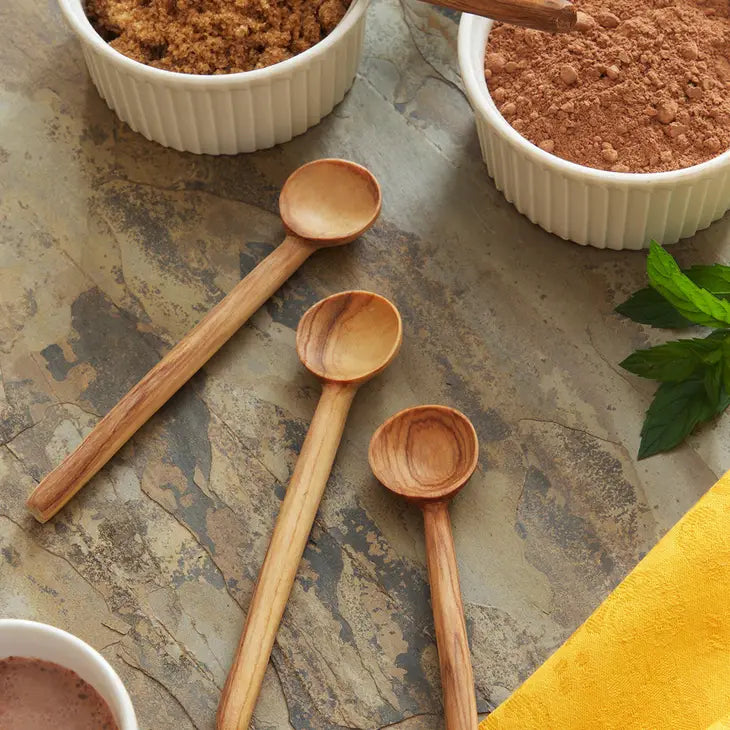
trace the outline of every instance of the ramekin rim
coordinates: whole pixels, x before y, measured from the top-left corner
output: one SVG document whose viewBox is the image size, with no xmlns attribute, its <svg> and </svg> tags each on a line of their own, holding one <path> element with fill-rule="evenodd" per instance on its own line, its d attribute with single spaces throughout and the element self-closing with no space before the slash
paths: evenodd
<svg viewBox="0 0 730 730">
<path fill-rule="evenodd" d="M 6 627 L 10 629 L 16 628 L 23 628 L 32 630 L 42 634 L 58 636 L 82 652 L 92 657 L 101 670 L 107 677 L 113 686 L 121 707 L 122 716 L 120 720 L 121 730 L 138 727 L 135 710 L 129 694 L 122 680 L 108 661 L 102 656 L 100 652 L 76 635 L 47 623 L 27 619 L 7 618 L 0 618 L 0 629 Z"/>
<path fill-rule="evenodd" d="M 513 146 L 537 162 L 566 175 L 598 182 L 619 184 L 623 186 L 671 185 L 696 178 L 701 178 L 721 167 L 730 165 L 730 149 L 715 157 L 693 166 L 670 171 L 648 173 L 614 172 L 580 165 L 543 150 L 528 140 L 510 125 L 499 112 L 489 92 L 483 72 L 475 73 L 473 40 L 475 31 L 482 26 L 486 26 L 485 41 L 494 21 L 487 18 L 464 13 L 460 20 L 458 35 L 458 57 L 461 74 L 470 103 L 475 111 Z M 478 51 L 480 55 L 478 68 L 483 69 L 486 46 L 486 42 Z"/>
<path fill-rule="evenodd" d="M 81 40 L 106 57 L 109 61 L 125 68 L 128 72 L 145 77 L 151 83 L 163 83 L 180 86 L 213 88 L 218 87 L 240 87 L 242 83 L 249 84 L 258 81 L 268 81 L 278 76 L 285 75 L 296 67 L 314 59 L 325 52 L 359 20 L 367 9 L 370 0 L 353 0 L 344 17 L 328 36 L 305 51 L 281 62 L 260 69 L 226 74 L 189 74 L 156 68 L 127 57 L 115 49 L 96 32 L 87 17 L 83 5 L 83 0 L 58 0 L 59 6 L 68 24 Z M 80 18 L 77 12 L 80 8 Z"/>
</svg>

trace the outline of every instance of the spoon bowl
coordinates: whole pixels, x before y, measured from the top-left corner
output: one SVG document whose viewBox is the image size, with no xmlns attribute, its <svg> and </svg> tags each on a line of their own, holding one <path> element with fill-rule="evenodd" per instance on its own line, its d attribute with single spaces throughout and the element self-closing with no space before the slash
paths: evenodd
<svg viewBox="0 0 730 730">
<path fill-rule="evenodd" d="M 418 502 L 444 501 L 451 498 L 464 486 L 474 471 L 478 460 L 478 439 L 474 428 L 469 419 L 457 410 L 445 406 L 427 405 L 407 409 L 395 414 L 380 427 L 373 436 L 369 448 L 369 460 L 371 468 L 378 480 L 391 491 L 410 500 Z"/>
<path fill-rule="evenodd" d="M 296 344 L 298 356 L 307 369 L 323 381 L 347 384 L 357 384 L 365 382 L 384 370 L 397 354 L 402 340 L 402 324 L 399 312 L 391 302 L 379 295 L 364 291 L 349 291 L 336 294 L 322 300 L 310 308 L 303 316 L 297 329 Z"/>
<path fill-rule="evenodd" d="M 321 159 L 309 163 L 297 169 L 286 181 L 281 191 L 279 204 L 281 217 L 286 227 L 290 232 L 319 246 L 333 246 L 348 243 L 358 237 L 373 224 L 380 212 L 382 202 L 380 186 L 374 176 L 365 168 L 355 163 L 339 159 Z"/>
</svg>

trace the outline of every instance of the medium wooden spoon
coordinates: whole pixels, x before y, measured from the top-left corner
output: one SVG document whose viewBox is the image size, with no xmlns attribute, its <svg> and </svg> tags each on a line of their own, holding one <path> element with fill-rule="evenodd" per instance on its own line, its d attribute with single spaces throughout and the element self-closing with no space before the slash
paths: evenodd
<svg viewBox="0 0 730 730">
<path fill-rule="evenodd" d="M 207 361 L 296 270 L 317 249 L 345 244 L 357 238 L 374 223 L 381 209 L 381 192 L 377 181 L 368 170 L 354 163 L 337 159 L 321 159 L 300 167 L 284 182 L 279 201 L 280 215 L 287 231 L 285 240 L 243 279 L 155 366 L 109 411 L 71 454 L 41 481 L 28 498 L 27 506 L 39 522 L 45 522 L 58 512 L 110 459 L 143 424 L 186 382 L 204 365 Z"/>
<path fill-rule="evenodd" d="M 457 565 L 448 509 L 448 502 L 466 483 L 476 467 L 478 456 L 478 439 L 472 423 L 459 411 L 447 407 L 430 405 L 407 409 L 391 417 L 373 435 L 369 449 L 370 466 L 377 479 L 391 491 L 417 504 L 423 511 L 428 570 L 444 700 L 447 730 L 475 730 L 477 726 L 477 713 L 472 669 L 460 591 Z"/>
<path fill-rule="evenodd" d="M 286 493 L 258 579 L 234 662 L 221 698 L 217 721 L 217 730 L 248 730 L 278 628 L 330 473 L 352 401 L 360 385 L 383 371 L 396 355 L 402 339 L 402 324 L 398 311 L 387 299 L 368 292 L 352 291 L 334 295 L 317 303 L 304 314 L 297 329 L 296 347 L 300 360 L 323 384 L 323 390 Z"/>
</svg>

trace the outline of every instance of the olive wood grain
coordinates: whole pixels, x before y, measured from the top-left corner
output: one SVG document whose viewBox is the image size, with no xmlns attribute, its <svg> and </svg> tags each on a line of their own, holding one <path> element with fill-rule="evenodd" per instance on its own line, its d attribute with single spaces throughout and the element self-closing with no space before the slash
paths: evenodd
<svg viewBox="0 0 730 730">
<path fill-rule="evenodd" d="M 381 194 L 377 181 L 364 167 L 342 160 L 326 159 L 312 162 L 297 169 L 287 180 L 281 191 L 279 204 L 281 217 L 289 234 L 281 244 L 243 279 L 203 319 L 106 414 L 75 450 L 41 481 L 28 498 L 26 505 L 39 522 L 45 522 L 58 512 L 110 459 L 143 424 L 185 383 L 191 378 L 250 317 L 301 265 L 316 249 L 349 243 L 371 226 L 381 210 Z"/>
<path fill-rule="evenodd" d="M 475 430 L 467 418 L 458 411 L 442 406 L 421 406 L 400 412 L 384 423 L 375 433 L 370 443 L 369 462 L 376 477 L 391 491 L 417 504 L 423 512 L 427 561 L 444 702 L 444 710 L 447 730 L 476 730 L 477 714 L 472 667 L 462 604 L 455 550 L 448 509 L 448 502 L 465 484 L 475 469 L 478 457 L 478 441 Z"/>
<path fill-rule="evenodd" d="M 291 275 L 316 248 L 294 236 L 289 237 L 243 279 L 156 365 L 104 416 L 73 452 L 42 480 L 27 500 L 27 505 L 38 521 L 45 522 L 58 512 L 108 461 L 127 441 L 208 360 Z"/>
<path fill-rule="evenodd" d="M 337 451 L 351 403 L 357 391 L 357 385 L 325 384 L 283 501 L 253 595 L 237 652 L 220 701 L 217 730 L 237 730 L 249 727 L 276 636 Z"/>
<path fill-rule="evenodd" d="M 372 293 L 355 291 L 338 294 L 316 303 L 302 318 L 297 329 L 297 351 L 303 364 L 323 382 L 323 390 L 286 493 L 257 582 L 235 658 L 222 694 L 217 717 L 217 730 L 245 730 L 249 727 L 273 645 L 296 575 L 340 442 L 350 406 L 359 386 L 382 371 L 395 357 L 402 339 L 402 326 L 399 311 L 387 300 Z"/>
<path fill-rule="evenodd" d="M 498 21 L 548 32 L 567 32 L 574 29 L 577 21 L 577 12 L 575 6 L 567 0 L 423 0 L 432 4 L 451 8 L 459 11 L 487 17 Z"/>
<path fill-rule="evenodd" d="M 447 730 L 474 730 L 477 726 L 477 714 L 471 658 L 466 631 L 456 558 L 447 502 L 439 502 L 423 505 L 426 552 L 433 613 L 439 660 Z"/>
</svg>

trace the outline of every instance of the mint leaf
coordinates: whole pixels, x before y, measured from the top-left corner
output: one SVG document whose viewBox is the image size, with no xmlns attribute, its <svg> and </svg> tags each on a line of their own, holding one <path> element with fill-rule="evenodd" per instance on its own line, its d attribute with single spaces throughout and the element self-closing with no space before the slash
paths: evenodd
<svg viewBox="0 0 730 730">
<path fill-rule="evenodd" d="M 652 242 L 647 260 L 647 271 L 650 285 L 659 293 L 685 318 L 696 324 L 711 327 L 723 327 L 730 323 L 730 302 L 718 298 L 692 281 L 683 273 L 671 255 L 655 242 Z"/>
<path fill-rule="evenodd" d="M 646 415 L 642 429 L 638 458 L 643 459 L 661 452 L 670 450 L 679 444 L 698 424 L 708 420 L 725 410 L 730 403 L 730 399 L 722 387 L 719 392 L 717 399 L 712 402 L 709 398 L 703 377 L 694 377 L 680 383 L 672 382 L 663 383 L 658 389 Z"/>
<path fill-rule="evenodd" d="M 636 292 L 625 301 L 616 307 L 615 311 L 637 322 L 655 327 L 668 328 L 682 328 L 690 326 L 694 323 L 684 317 L 657 291 L 650 287 L 646 287 Z M 706 290 L 718 298 L 723 299 L 730 299 L 730 266 L 717 264 L 713 265 L 696 265 L 680 271 L 698 286 Z"/>
<path fill-rule="evenodd" d="M 692 322 L 684 317 L 657 291 L 650 287 L 644 287 L 615 308 L 616 312 L 631 319 L 636 322 L 656 327 L 674 329 L 692 326 Z M 693 282 L 717 297 L 723 299 L 730 299 L 730 266 L 716 265 L 696 265 L 681 271 Z"/>
<path fill-rule="evenodd" d="M 730 393 L 730 337 L 729 339 L 724 340 L 722 346 L 722 357 L 723 369 L 722 373 L 723 385 L 725 392 Z"/>
<path fill-rule="evenodd" d="M 718 361 L 717 363 L 706 368 L 703 380 L 709 403 L 717 403 L 720 401 L 722 385 L 722 363 Z"/>
<path fill-rule="evenodd" d="M 656 327 L 675 329 L 685 328 L 694 325 L 691 321 L 682 316 L 660 293 L 650 287 L 647 287 L 636 292 L 624 302 L 615 308 L 616 312 L 636 322 Z"/>
<path fill-rule="evenodd" d="M 678 340 L 644 350 L 638 350 L 627 357 L 620 365 L 623 369 L 641 377 L 666 383 L 678 382 L 682 380 L 686 380 L 699 368 L 704 366 L 703 355 L 707 354 L 704 346 L 705 340 Z M 712 343 L 710 347 L 719 348 L 721 343 Z"/>
<path fill-rule="evenodd" d="M 639 376 L 663 382 L 678 382 L 687 379 L 700 368 L 706 368 L 708 364 L 718 363 L 722 358 L 723 344 L 728 338 L 729 330 L 719 330 L 704 338 L 697 338 L 673 341 L 647 349 L 637 350 L 620 363 L 621 367 Z"/>
<path fill-rule="evenodd" d="M 696 265 L 682 271 L 688 278 L 700 287 L 706 290 L 719 298 L 726 299 L 730 299 L 730 266 L 717 264 L 713 265 Z"/>
</svg>

